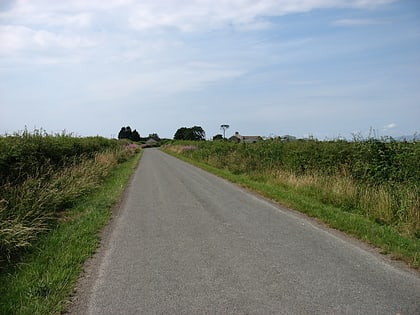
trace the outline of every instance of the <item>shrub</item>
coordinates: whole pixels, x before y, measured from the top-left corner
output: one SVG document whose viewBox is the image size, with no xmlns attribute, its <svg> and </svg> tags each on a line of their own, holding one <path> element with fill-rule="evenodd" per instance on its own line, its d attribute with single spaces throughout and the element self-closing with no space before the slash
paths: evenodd
<svg viewBox="0 0 420 315">
<path fill-rule="evenodd" d="M 84 196 L 98 186 L 116 164 L 126 160 L 139 150 L 138 146 L 99 137 L 77 138 L 67 135 L 59 135 L 53 136 L 36 132 L 32 134 L 25 132 L 19 135 L 0 137 L 0 171 L 2 175 L 0 181 L 0 262 L 9 261 L 31 245 L 38 235 L 49 229 L 77 199 Z"/>
</svg>

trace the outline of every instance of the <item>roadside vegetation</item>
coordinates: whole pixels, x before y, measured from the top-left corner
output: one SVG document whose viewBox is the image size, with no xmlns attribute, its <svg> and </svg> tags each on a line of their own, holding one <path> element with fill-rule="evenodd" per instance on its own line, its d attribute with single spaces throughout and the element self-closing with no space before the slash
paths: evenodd
<svg viewBox="0 0 420 315">
<path fill-rule="evenodd" d="M 81 270 L 84 260 L 94 252 L 98 241 L 98 231 L 109 219 L 111 207 L 118 199 L 139 158 L 140 146 L 124 141 L 111 140 L 100 137 L 82 138 L 64 134 L 50 135 L 42 131 L 37 130 L 33 132 L 25 131 L 17 134 L 0 137 L 0 284 L 0 314 L 53 314 L 63 309 L 65 300 L 71 292 Z"/>
<path fill-rule="evenodd" d="M 333 227 L 349 233 L 382 249 L 382 253 L 390 253 L 396 258 L 403 259 L 415 268 L 420 267 L 420 142 L 402 142 L 389 139 L 356 139 L 352 141 L 320 141 L 314 140 L 282 141 L 277 138 L 253 143 L 233 143 L 226 141 L 179 142 L 165 147 L 166 151 L 188 160 L 217 174 L 259 192 L 285 205 L 296 209 L 318 218 Z"/>
<path fill-rule="evenodd" d="M 117 163 L 127 160 L 132 153 L 136 146 L 131 147 L 127 142 L 120 142 L 98 137 L 79 138 L 68 135 L 49 135 L 42 131 L 36 131 L 32 133 L 26 132 L 9 136 L 0 137 L 0 265 L 11 261 L 28 247 L 36 240 L 39 234 L 47 230 L 66 215 L 65 210 L 71 206 L 78 200 L 100 184 Z"/>
</svg>

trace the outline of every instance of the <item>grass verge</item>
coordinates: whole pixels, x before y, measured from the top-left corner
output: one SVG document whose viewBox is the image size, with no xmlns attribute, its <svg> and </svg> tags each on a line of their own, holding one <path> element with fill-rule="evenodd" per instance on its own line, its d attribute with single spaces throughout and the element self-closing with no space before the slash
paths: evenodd
<svg viewBox="0 0 420 315">
<path fill-rule="evenodd" d="M 389 254 L 392 258 L 404 261 L 411 267 L 416 269 L 420 269 L 420 240 L 406 237 L 403 236 L 390 226 L 378 223 L 362 215 L 346 211 L 338 207 L 320 202 L 312 197 L 310 192 L 298 188 L 285 185 L 280 185 L 267 181 L 254 179 L 247 175 L 241 174 L 237 175 L 230 172 L 228 170 L 216 168 L 205 163 L 193 160 L 172 151 L 166 150 L 167 153 L 196 166 L 248 189 L 256 192 L 287 207 L 297 210 L 307 215 L 318 219 L 333 228 L 341 231 L 353 236 L 378 248 L 382 254 Z"/>
<path fill-rule="evenodd" d="M 82 270 L 83 264 L 96 250 L 99 240 L 98 232 L 109 221 L 111 214 L 110 210 L 119 199 L 142 154 L 138 154 L 124 163 L 117 165 L 101 186 L 66 212 L 57 225 L 49 232 L 42 236 L 32 248 L 17 265 L 3 271 L 0 275 L 0 314 L 57 314 L 64 310 L 68 299 Z"/>
</svg>

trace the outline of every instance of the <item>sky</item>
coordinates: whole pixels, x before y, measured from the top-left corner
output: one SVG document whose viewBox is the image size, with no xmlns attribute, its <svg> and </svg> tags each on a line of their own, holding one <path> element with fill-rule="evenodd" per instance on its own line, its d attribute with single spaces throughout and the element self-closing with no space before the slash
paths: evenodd
<svg viewBox="0 0 420 315">
<path fill-rule="evenodd" d="M 138 130 L 142 137 L 157 132 L 160 137 L 172 138 L 179 127 L 201 126 L 209 139 L 221 132 L 220 125 L 228 123 L 227 137 L 237 131 L 243 135 L 314 137 L 320 139 L 350 138 L 354 135 L 399 136 L 420 133 L 420 0 L 270 0 L 72 0 L 66 1 L 44 0 L 0 0 L 0 135 L 24 130 L 43 129 L 51 134 L 64 131 L 80 136 L 116 137 L 123 125 Z"/>
</svg>

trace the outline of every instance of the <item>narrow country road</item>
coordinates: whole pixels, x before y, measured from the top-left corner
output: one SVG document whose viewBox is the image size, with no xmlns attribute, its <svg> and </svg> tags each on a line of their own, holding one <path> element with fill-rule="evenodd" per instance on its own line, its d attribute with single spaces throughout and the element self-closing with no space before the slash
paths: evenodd
<svg viewBox="0 0 420 315">
<path fill-rule="evenodd" d="M 365 246 L 323 227 L 300 215 L 272 204 L 227 182 L 154 149 L 146 149 L 121 206 L 111 225 L 109 234 L 80 284 L 69 314 L 308 314 L 420 314 L 420 278 L 417 273 L 405 269 L 376 254 Z"/>
</svg>

